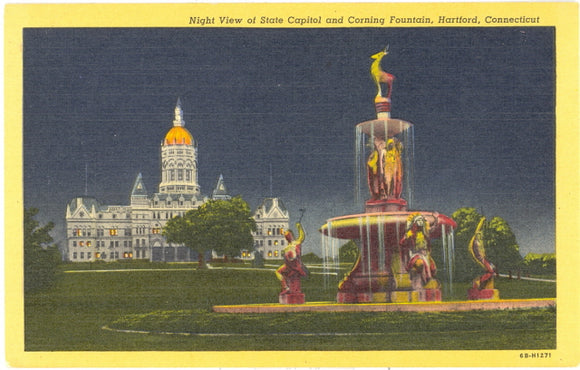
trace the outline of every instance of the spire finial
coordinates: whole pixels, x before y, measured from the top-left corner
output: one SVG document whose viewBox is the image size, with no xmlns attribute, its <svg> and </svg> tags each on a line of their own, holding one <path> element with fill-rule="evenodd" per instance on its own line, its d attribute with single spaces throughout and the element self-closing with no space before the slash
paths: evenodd
<svg viewBox="0 0 580 370">
<path fill-rule="evenodd" d="M 179 96 L 178 98 L 175 109 L 175 117 L 173 123 L 174 126 L 184 126 L 185 124 L 184 120 L 183 119 L 183 111 L 181 107 L 181 101 Z"/>
</svg>

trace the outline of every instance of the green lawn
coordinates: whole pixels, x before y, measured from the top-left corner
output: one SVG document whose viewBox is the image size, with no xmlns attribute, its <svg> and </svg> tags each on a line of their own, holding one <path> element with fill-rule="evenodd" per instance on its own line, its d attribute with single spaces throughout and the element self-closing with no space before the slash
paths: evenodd
<svg viewBox="0 0 580 370">
<path fill-rule="evenodd" d="M 442 313 L 305 313 L 279 314 L 221 314 L 210 312 L 213 305 L 277 302 L 279 285 L 272 271 L 248 269 L 248 265 L 229 265 L 236 269 L 195 270 L 191 264 L 156 264 L 151 271 L 140 264 L 117 266 L 116 271 L 65 272 L 54 289 L 25 296 L 25 350 L 30 351 L 61 351 L 234 350 L 380 350 L 437 349 L 538 349 L 556 348 L 556 313 L 554 309 L 456 312 Z M 555 297 L 555 283 L 499 279 L 496 283 L 502 298 L 534 298 Z M 336 293 L 336 277 L 331 277 L 327 289 L 322 275 L 312 274 L 302 285 L 308 301 L 333 301 Z M 468 283 L 456 283 L 452 292 L 448 292 L 445 300 L 465 299 Z M 157 332 L 151 334 L 116 332 L 104 328 Z M 158 332 L 180 332 L 188 335 L 166 335 Z"/>
</svg>

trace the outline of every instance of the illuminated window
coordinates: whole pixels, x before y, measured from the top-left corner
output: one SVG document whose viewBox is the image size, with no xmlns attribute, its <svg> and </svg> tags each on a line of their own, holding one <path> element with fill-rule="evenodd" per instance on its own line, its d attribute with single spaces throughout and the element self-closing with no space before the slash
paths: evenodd
<svg viewBox="0 0 580 370">
<path fill-rule="evenodd" d="M 132 258 L 133 256 L 134 255 L 130 252 L 125 252 L 123 255 L 124 258 Z"/>
<path fill-rule="evenodd" d="M 276 247 L 279 243 L 279 241 L 277 240 L 276 241 L 275 239 L 274 244 Z"/>
<path fill-rule="evenodd" d="M 87 247 L 91 247 L 92 244 L 91 241 L 87 241 L 86 244 Z"/>
<path fill-rule="evenodd" d="M 95 258 L 101 258 L 101 254 L 102 253 L 98 252 L 95 254 Z"/>
<path fill-rule="evenodd" d="M 151 232 L 153 233 L 151 234 L 159 234 L 160 232 L 160 228 L 152 228 Z"/>
<path fill-rule="evenodd" d="M 269 228 L 267 234 L 267 235 L 271 235 L 272 233 L 271 228 Z"/>
<path fill-rule="evenodd" d="M 73 229 L 72 234 L 72 236 L 81 236 L 81 230 L 79 229 Z"/>
<path fill-rule="evenodd" d="M 278 250 L 274 251 L 274 256 L 277 257 L 278 257 Z"/>
<path fill-rule="evenodd" d="M 82 241 L 80 241 L 79 244 L 80 247 L 83 247 L 84 246 L 84 242 Z"/>
<path fill-rule="evenodd" d="M 109 229 L 109 234 L 112 236 L 116 236 L 117 234 L 117 229 L 115 228 L 111 229 Z"/>
<path fill-rule="evenodd" d="M 272 257 L 272 253 L 270 250 L 268 253 L 268 257 Z"/>
</svg>

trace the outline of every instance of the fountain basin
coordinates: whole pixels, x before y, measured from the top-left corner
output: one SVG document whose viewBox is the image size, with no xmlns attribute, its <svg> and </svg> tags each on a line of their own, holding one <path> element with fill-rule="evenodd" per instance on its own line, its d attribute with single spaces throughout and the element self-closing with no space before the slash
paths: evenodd
<svg viewBox="0 0 580 370">
<path fill-rule="evenodd" d="M 404 247 L 403 239 L 409 224 L 409 220 L 420 214 L 431 225 L 428 239 L 442 239 L 445 245 L 452 245 L 453 231 L 457 224 L 452 219 L 437 212 L 421 211 L 398 211 L 394 212 L 376 212 L 342 216 L 330 219 L 319 230 L 325 237 L 353 240 L 359 248 L 359 256 L 353 268 L 338 285 L 337 303 L 361 303 L 384 302 L 398 303 L 432 301 L 442 301 L 440 283 L 432 277 L 429 281 L 422 281 L 420 276 L 409 266 L 413 255 Z"/>
</svg>

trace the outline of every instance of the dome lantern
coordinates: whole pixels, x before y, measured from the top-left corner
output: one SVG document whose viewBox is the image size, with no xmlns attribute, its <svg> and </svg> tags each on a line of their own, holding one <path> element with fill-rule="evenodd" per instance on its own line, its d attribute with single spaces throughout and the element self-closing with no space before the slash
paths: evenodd
<svg viewBox="0 0 580 370">
<path fill-rule="evenodd" d="M 193 145 L 193 138 L 190 132 L 184 127 L 185 123 L 183 119 L 183 111 L 181 107 L 181 102 L 179 97 L 174 111 L 175 113 L 175 117 L 173 121 L 173 126 L 166 135 L 164 141 L 164 145 Z"/>
</svg>

